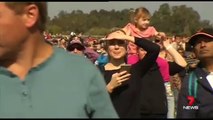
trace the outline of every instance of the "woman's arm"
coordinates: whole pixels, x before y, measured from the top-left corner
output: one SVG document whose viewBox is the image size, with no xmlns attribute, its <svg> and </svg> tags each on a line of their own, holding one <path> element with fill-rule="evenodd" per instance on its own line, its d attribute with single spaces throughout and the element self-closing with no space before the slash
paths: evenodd
<svg viewBox="0 0 213 120">
<path fill-rule="evenodd" d="M 153 42 L 146 39 L 142 38 L 135 37 L 123 34 L 121 31 L 117 31 L 112 33 L 107 37 L 107 40 L 119 39 L 120 40 L 126 40 L 126 41 L 135 43 L 137 46 L 143 48 L 147 53 L 145 57 L 141 60 L 132 66 L 131 70 L 131 74 L 133 74 L 133 73 L 138 75 L 143 76 L 149 69 L 154 63 L 156 60 L 160 51 L 160 46 L 154 43 Z"/>
<path fill-rule="evenodd" d="M 160 51 L 160 46 L 156 44 L 151 41 L 147 40 L 143 38 L 137 38 L 136 36 L 135 41 L 135 43 L 137 46 L 142 48 L 147 52 L 145 56 L 142 60 L 140 60 L 135 64 L 131 67 L 133 67 L 133 71 L 139 75 L 142 76 L 147 72 L 154 63 L 156 60 Z"/>
<path fill-rule="evenodd" d="M 169 43 L 169 39 L 168 39 L 164 41 L 163 40 L 163 45 L 168 52 L 174 59 L 175 63 L 176 63 L 180 66 L 184 68 L 185 67 L 187 66 L 187 62 L 186 61 L 181 55 L 182 54 L 179 54 L 177 50 L 173 48 L 171 44 Z"/>
</svg>

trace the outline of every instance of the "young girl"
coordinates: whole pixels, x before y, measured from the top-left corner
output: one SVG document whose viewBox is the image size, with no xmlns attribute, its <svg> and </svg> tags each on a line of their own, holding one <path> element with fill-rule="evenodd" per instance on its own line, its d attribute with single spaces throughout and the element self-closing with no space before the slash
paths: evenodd
<svg viewBox="0 0 213 120">
<path fill-rule="evenodd" d="M 183 58 L 179 55 L 177 51 L 173 49 L 166 38 L 166 37 L 165 33 L 161 32 L 157 32 L 157 30 L 152 26 L 150 26 L 150 18 L 151 16 L 149 12 L 146 8 L 142 7 L 140 7 L 135 10 L 132 17 L 132 23 L 128 23 L 123 29 L 129 34 L 133 36 L 139 37 L 141 38 L 154 39 L 156 40 L 155 43 L 166 43 L 163 46 L 159 44 L 162 48 L 167 48 L 166 51 L 170 53 L 174 58 L 176 62 L 171 63 L 171 66 L 167 61 L 163 59 L 162 54 L 166 53 L 162 51 L 156 61 L 158 68 L 161 74 L 156 79 L 160 80 L 164 80 L 165 88 L 170 88 L 169 84 L 170 76 L 171 75 L 181 71 L 186 65 L 186 63 Z M 128 45 L 128 56 L 127 60 L 128 64 L 134 64 L 139 60 L 138 51 L 137 53 L 138 48 L 134 44 L 130 43 Z M 172 103 L 169 102 L 169 99 L 168 102 L 168 108 L 172 108 L 168 110 L 168 118 L 174 118 L 173 112 L 174 110 L 174 104 L 172 107 Z M 156 115 L 145 109 L 142 105 L 141 108 L 144 111 L 140 114 L 147 114 L 142 116 L 143 117 L 148 116 L 147 112 L 150 112 L 149 116 L 154 116 Z M 149 91 L 149 87 L 145 87 L 147 88 L 143 88 L 143 94 L 145 94 L 145 91 Z M 148 80 L 153 80 L 153 78 L 149 79 L 145 76 L 144 81 Z M 156 90 L 160 91 L 160 89 L 158 88 L 152 88 L 152 90 Z M 142 101 L 148 101 L 147 98 L 142 98 Z M 166 89 L 167 93 L 170 93 L 168 89 Z M 159 86 L 164 86 L 163 84 L 159 84 Z M 162 95 L 165 94 L 161 90 Z M 153 97 L 152 99 L 159 99 L 157 98 Z M 171 97 L 167 94 L 168 97 L 170 98 Z M 151 103 L 150 101 L 152 100 L 149 100 L 150 104 Z M 157 40 L 160 42 L 156 42 Z M 163 96 L 162 96 L 160 97 L 165 97 Z M 145 104 L 143 103 L 142 103 L 140 104 Z"/>
<path fill-rule="evenodd" d="M 162 36 L 163 38 L 165 35 L 165 34 L 161 32 L 157 32 L 157 30 L 152 26 L 150 26 L 150 20 L 151 16 L 149 10 L 143 7 L 138 7 L 133 13 L 131 17 L 131 23 L 128 23 L 123 29 L 127 34 L 128 35 L 129 35 L 141 38 L 152 39 L 156 37 L 158 38 Z M 135 64 L 139 59 L 138 55 L 137 54 L 137 46 L 134 44 L 130 42 L 128 45 L 128 52 L 127 63 L 130 64 Z"/>
</svg>

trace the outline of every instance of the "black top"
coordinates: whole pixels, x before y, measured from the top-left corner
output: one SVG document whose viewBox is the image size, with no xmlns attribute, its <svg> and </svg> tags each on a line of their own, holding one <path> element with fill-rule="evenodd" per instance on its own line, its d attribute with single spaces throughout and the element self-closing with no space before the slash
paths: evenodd
<svg viewBox="0 0 213 120">
<path fill-rule="evenodd" d="M 160 49 L 160 47 L 156 44 L 151 42 L 151 41 L 141 38 L 139 38 L 135 37 L 135 43 L 137 46 L 142 48 L 147 51 L 147 53 L 145 57 L 141 60 L 139 60 L 136 64 L 132 65 L 130 70 L 131 76 L 129 80 L 123 85 L 115 89 L 111 95 L 110 95 L 115 108 L 118 114 L 121 118 L 131 118 L 135 117 L 135 114 L 138 113 L 139 109 L 136 109 L 136 106 L 139 106 L 140 103 L 139 102 L 140 89 L 141 79 L 155 62 L 158 56 Z M 104 70 L 104 66 L 102 71 L 107 84 L 110 82 L 112 74 L 113 74 L 119 71 L 117 70 L 113 70 L 107 71 L 109 70 Z"/>
<path fill-rule="evenodd" d="M 185 77 L 182 83 L 181 89 L 179 94 L 177 110 L 177 118 L 213 118 L 213 90 L 211 86 L 206 77 L 209 73 L 203 69 L 198 66 L 195 70 L 193 70 L 197 78 L 193 79 L 196 80 L 197 80 L 197 97 L 196 97 L 193 105 L 191 106 L 190 107 L 189 102 L 192 100 L 188 100 L 189 94 L 189 75 L 185 76 Z"/>
<path fill-rule="evenodd" d="M 140 113 L 138 113 L 138 117 L 143 118 L 153 117 L 156 118 L 157 116 L 154 115 L 162 115 L 158 117 L 164 118 L 166 118 L 168 110 L 167 100 L 165 87 L 163 78 L 160 72 L 158 64 L 155 62 L 146 74 L 142 79 L 141 85 L 141 92 L 142 90 L 140 97 Z M 172 62 L 168 62 L 169 66 L 169 71 L 170 75 L 173 75 L 185 69 L 177 64 L 178 63 Z"/>
<path fill-rule="evenodd" d="M 142 91 L 140 95 L 140 112 L 138 113 L 138 117 L 143 118 L 149 117 L 153 117 L 155 115 L 162 115 L 161 117 L 165 119 L 168 111 L 167 106 L 168 108 L 167 104 L 166 89 L 165 91 L 164 81 L 159 69 L 158 64 L 155 62 L 149 70 L 144 76 L 142 79 L 141 85 L 141 91 Z"/>
</svg>

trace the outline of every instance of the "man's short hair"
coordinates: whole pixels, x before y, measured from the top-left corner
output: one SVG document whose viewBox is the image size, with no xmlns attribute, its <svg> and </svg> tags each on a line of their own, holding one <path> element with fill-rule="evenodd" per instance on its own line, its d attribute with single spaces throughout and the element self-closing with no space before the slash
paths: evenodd
<svg viewBox="0 0 213 120">
<path fill-rule="evenodd" d="M 39 12 L 39 17 L 37 23 L 38 29 L 39 27 L 40 32 L 42 32 L 46 29 L 45 28 L 47 17 L 47 3 L 45 2 L 7 2 L 5 3 L 7 7 L 8 7 L 12 10 L 17 14 L 22 14 L 23 12 L 24 7 L 31 4 L 35 4 L 38 8 Z"/>
</svg>

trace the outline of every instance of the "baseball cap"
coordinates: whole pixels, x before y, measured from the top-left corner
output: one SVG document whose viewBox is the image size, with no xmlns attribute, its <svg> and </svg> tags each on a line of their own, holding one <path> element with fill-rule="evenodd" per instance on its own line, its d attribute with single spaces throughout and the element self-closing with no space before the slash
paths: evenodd
<svg viewBox="0 0 213 120">
<path fill-rule="evenodd" d="M 189 42 L 188 43 L 193 46 L 194 45 L 196 41 L 199 36 L 205 36 L 211 38 L 213 38 L 213 28 L 204 28 L 202 29 L 190 37 Z"/>
<path fill-rule="evenodd" d="M 84 50 L 85 48 L 85 47 L 81 41 L 79 40 L 74 40 L 70 41 L 70 42 L 67 47 L 68 52 L 69 51 L 72 51 L 73 48 L 79 48 L 80 51 L 80 49 Z"/>
<path fill-rule="evenodd" d="M 72 40 L 71 42 L 70 40 L 70 45 L 75 44 L 79 44 L 83 46 L 82 42 L 79 40 Z"/>
</svg>

